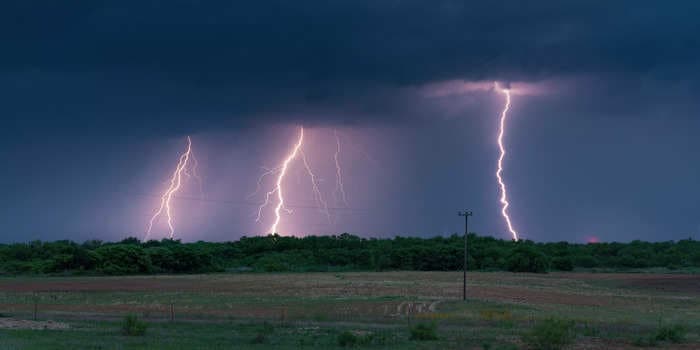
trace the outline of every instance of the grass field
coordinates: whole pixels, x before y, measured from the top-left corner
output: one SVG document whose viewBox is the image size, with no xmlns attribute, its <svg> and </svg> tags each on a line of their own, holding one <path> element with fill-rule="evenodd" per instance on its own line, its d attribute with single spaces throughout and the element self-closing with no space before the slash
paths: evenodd
<svg viewBox="0 0 700 350">
<path fill-rule="evenodd" d="M 261 349 L 338 348 L 344 339 L 351 338 L 345 345 L 370 348 L 430 349 L 524 349 L 523 336 L 547 319 L 573 321 L 576 336 L 570 349 L 622 349 L 644 347 L 700 349 L 700 275 L 555 273 L 545 275 L 501 273 L 469 273 L 468 301 L 461 301 L 461 272 L 367 272 L 361 273 L 242 274 L 115 277 L 32 277 L 0 278 L 0 349 Z M 126 314 L 135 314 L 149 324 L 144 336 L 126 336 L 121 333 L 121 322 Z M 419 324 L 434 325 L 438 340 L 424 341 L 412 340 L 410 330 Z M 682 330 L 683 339 L 648 341 L 669 326 Z M 34 319 L 36 313 L 37 322 L 18 322 Z M 30 329 L 43 327 L 64 329 Z"/>
</svg>

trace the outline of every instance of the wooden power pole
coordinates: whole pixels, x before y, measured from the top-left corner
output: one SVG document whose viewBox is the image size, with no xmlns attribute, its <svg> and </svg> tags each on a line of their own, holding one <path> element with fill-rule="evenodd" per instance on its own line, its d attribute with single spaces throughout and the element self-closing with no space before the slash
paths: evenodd
<svg viewBox="0 0 700 350">
<path fill-rule="evenodd" d="M 467 277 L 467 266 L 468 252 L 467 248 L 468 228 L 468 218 L 474 214 L 470 211 L 463 211 L 459 211 L 457 215 L 465 217 L 464 249 L 463 273 L 463 300 L 466 301 L 466 295 L 467 285 L 466 281 Z"/>
</svg>

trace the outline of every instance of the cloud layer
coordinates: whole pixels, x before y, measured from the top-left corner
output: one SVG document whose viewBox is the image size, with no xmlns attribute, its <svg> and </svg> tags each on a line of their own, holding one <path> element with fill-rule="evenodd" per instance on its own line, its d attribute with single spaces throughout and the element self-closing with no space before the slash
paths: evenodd
<svg viewBox="0 0 700 350">
<path fill-rule="evenodd" d="M 23 127 L 46 122 L 56 127 L 78 125 L 126 127 L 137 121 L 155 132 L 168 120 L 180 120 L 183 129 L 204 128 L 229 124 L 246 125 L 273 120 L 320 122 L 370 122 L 434 112 L 411 104 L 422 102 L 406 90 L 447 81 L 518 81 L 530 83 L 572 78 L 600 79 L 594 89 L 608 85 L 608 79 L 633 86 L 623 93 L 633 94 L 642 89 L 638 84 L 668 84 L 697 75 L 700 49 L 698 36 L 700 3 L 689 1 L 661 7 L 653 1 L 581 2 L 540 1 L 528 4 L 510 1 L 469 2 L 457 1 L 357 1 L 340 3 L 323 1 L 242 3 L 225 1 L 125 1 L 61 3 L 61 5 L 29 1 L 0 4 L 0 30 L 4 53 L 0 59 L 0 91 L 10 101 L 0 109 Z M 602 99 L 608 95 L 586 92 Z"/>
</svg>

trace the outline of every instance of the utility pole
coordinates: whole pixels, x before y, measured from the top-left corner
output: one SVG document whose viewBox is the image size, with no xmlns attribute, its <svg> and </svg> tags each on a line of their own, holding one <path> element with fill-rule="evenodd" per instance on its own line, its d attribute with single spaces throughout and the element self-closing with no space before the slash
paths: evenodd
<svg viewBox="0 0 700 350">
<path fill-rule="evenodd" d="M 465 217 L 464 249 L 464 253 L 463 272 L 463 301 L 466 301 L 466 292 L 467 286 L 466 282 L 467 274 L 467 257 L 468 252 L 467 248 L 468 226 L 468 218 L 474 214 L 470 211 L 464 210 L 466 211 L 459 211 L 457 215 Z"/>
</svg>

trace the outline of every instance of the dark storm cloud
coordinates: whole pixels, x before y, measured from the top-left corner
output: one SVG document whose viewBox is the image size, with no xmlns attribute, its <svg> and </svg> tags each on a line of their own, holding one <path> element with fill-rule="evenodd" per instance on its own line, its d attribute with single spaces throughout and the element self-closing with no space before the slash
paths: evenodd
<svg viewBox="0 0 700 350">
<path fill-rule="evenodd" d="M 343 2 L 311 1 L 294 2 L 286 1 L 236 2 L 226 1 L 85 1 L 66 3 L 25 1 L 0 4 L 0 73 L 0 92 L 9 100 L 2 109 L 19 128 L 45 123 L 52 127 L 133 125 L 136 120 L 147 129 L 158 130 L 170 120 L 179 120 L 181 129 L 208 127 L 230 123 L 248 124 L 282 116 L 288 120 L 328 118 L 334 115 L 348 123 L 431 112 L 413 106 L 417 97 L 406 93 L 406 87 L 451 79 L 478 80 L 529 81 L 567 77 L 601 77 L 616 76 L 621 85 L 636 83 L 624 77 L 643 76 L 645 83 L 683 78 L 698 68 L 700 22 L 696 20 L 700 7 L 697 2 L 674 2 L 662 8 L 652 1 L 523 2 L 511 1 L 466 2 L 462 1 L 360 1 Z"/>
<path fill-rule="evenodd" d="M 700 67 L 700 1 L 374 1 L 37 1 L 0 1 L 0 163 L 7 165 L 0 176 L 3 240 L 118 237 L 125 232 L 140 232 L 152 207 L 149 198 L 127 196 L 121 192 L 157 193 L 186 134 L 194 137 L 208 198 L 242 202 L 259 175 L 259 166 L 276 165 L 294 134 L 288 123 L 303 123 L 320 146 L 336 127 L 342 135 L 346 175 L 352 206 L 379 208 L 364 216 L 347 215 L 345 225 L 337 228 L 365 235 L 432 234 L 458 231 L 454 209 L 467 205 L 478 215 L 476 230 L 482 233 L 504 234 L 493 170 L 497 150 L 493 137 L 504 96 L 493 92 L 493 80 L 513 88 L 513 106 L 507 142 L 510 151 L 506 169 L 513 219 L 526 236 L 540 240 L 567 239 L 595 235 L 604 240 L 684 238 L 697 231 L 698 150 Z M 184 217 L 197 237 L 228 239 L 259 231 L 245 208 L 209 204 L 213 217 Z M 314 165 L 327 160 L 336 140 L 330 139 L 331 148 L 318 146 Z M 312 128 L 325 123 L 334 128 Z"/>
</svg>

